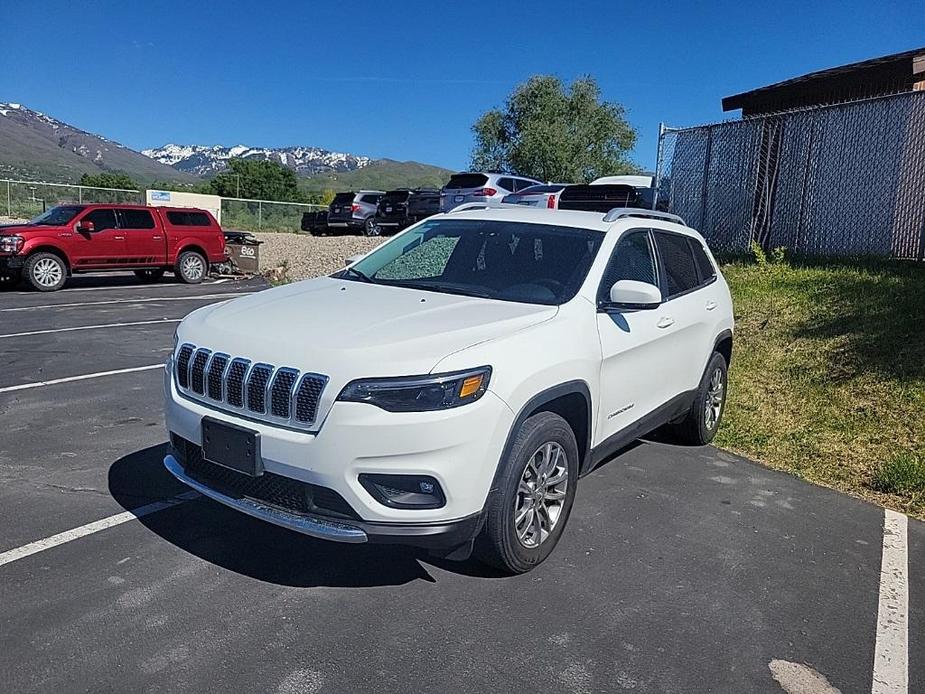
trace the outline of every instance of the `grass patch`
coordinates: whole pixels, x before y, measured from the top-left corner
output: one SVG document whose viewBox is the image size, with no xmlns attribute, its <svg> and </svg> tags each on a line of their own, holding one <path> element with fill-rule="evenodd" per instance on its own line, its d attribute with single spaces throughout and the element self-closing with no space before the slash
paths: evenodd
<svg viewBox="0 0 925 694">
<path fill-rule="evenodd" d="M 915 480 L 914 471 L 922 469 L 922 452 L 925 448 L 925 295 L 925 267 L 911 263 L 876 261 L 782 261 L 772 262 L 731 261 L 722 267 L 734 297 L 737 328 L 726 417 L 717 439 L 717 444 L 804 478 L 873 500 L 925 518 L 925 494 L 913 487 L 886 484 L 887 480 Z"/>
<path fill-rule="evenodd" d="M 884 493 L 902 495 L 913 499 L 925 497 L 925 457 L 904 453 L 898 455 L 878 468 L 874 475 L 872 482 L 873 489 Z"/>
</svg>

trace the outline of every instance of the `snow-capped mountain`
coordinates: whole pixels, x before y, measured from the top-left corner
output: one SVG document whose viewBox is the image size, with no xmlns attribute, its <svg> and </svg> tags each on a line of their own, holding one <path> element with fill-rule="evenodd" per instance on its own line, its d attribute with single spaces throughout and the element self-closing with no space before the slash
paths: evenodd
<svg viewBox="0 0 925 694">
<path fill-rule="evenodd" d="M 76 180 L 81 174 L 112 170 L 124 171 L 139 180 L 180 180 L 195 181 L 193 177 L 178 172 L 109 139 L 76 127 L 19 103 L 0 102 L 0 175 L 51 180 Z"/>
<path fill-rule="evenodd" d="M 371 162 L 371 158 L 344 153 L 328 151 L 320 148 L 296 146 L 281 148 L 265 148 L 240 145 L 229 147 L 218 145 L 211 146 L 167 144 L 158 148 L 142 150 L 143 154 L 161 163 L 172 167 L 176 170 L 200 176 L 208 176 L 221 171 L 227 167 L 228 160 L 234 157 L 245 158 L 256 158 L 274 161 L 290 168 L 302 176 L 325 172 L 342 172 L 355 170 L 366 166 Z"/>
</svg>

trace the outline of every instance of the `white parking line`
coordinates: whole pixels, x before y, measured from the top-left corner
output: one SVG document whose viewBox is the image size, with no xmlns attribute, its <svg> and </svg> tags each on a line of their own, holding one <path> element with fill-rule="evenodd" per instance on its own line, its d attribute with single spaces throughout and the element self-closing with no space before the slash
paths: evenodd
<svg viewBox="0 0 925 694">
<path fill-rule="evenodd" d="M 104 518 L 70 530 L 0 553 L 0 566 L 16 561 L 63 544 L 101 531 L 178 505 L 199 497 L 198 493 L 194 491 L 189 491 L 162 501 L 156 502 L 128 511 Z"/>
<path fill-rule="evenodd" d="M 33 382 L 10 386 L 0 387 L 0 393 L 4 393 L 31 389 L 65 383 L 80 381 L 119 374 L 132 373 L 164 368 L 163 362 L 158 364 L 107 371 L 61 378 L 45 381 Z"/>
<path fill-rule="evenodd" d="M 157 289 L 170 289 L 174 288 L 181 289 L 188 286 L 180 283 L 174 284 L 167 283 L 159 284 L 149 284 L 149 285 L 134 283 L 123 285 L 104 286 L 94 287 L 83 287 L 69 288 L 62 290 L 61 294 L 68 294 L 78 292 L 101 291 L 114 291 L 126 289 L 143 291 Z M 227 283 L 231 279 L 227 278 L 219 279 L 201 282 L 201 286 L 208 286 Z M 36 292 L 32 290 L 7 292 L 6 295 L 30 295 L 34 296 Z"/>
<path fill-rule="evenodd" d="M 0 334 L 0 339 L 39 335 L 55 333 L 80 331 L 98 329 L 147 325 L 151 325 L 165 323 L 177 323 L 182 321 L 182 319 L 165 319 L 156 320 L 129 322 L 102 324 L 93 325 L 31 331 L 6 334 Z"/>
<path fill-rule="evenodd" d="M 178 297 L 152 297 L 128 299 L 115 299 L 99 301 L 49 304 L 7 308 L 1 308 L 0 312 L 19 312 L 40 309 L 82 307 L 117 304 L 174 301 L 192 301 L 196 300 L 243 296 L 254 292 L 229 292 Z"/>
<path fill-rule="evenodd" d="M 907 517 L 903 514 L 885 509 L 878 613 L 872 687 L 872 694 L 908 694 L 908 576 Z"/>
</svg>

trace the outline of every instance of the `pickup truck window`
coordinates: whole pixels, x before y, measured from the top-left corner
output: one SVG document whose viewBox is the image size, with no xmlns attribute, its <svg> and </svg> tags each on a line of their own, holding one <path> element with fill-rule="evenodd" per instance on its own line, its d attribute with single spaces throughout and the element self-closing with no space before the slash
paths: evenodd
<svg viewBox="0 0 925 694">
<path fill-rule="evenodd" d="M 199 227 L 212 225 L 207 214 L 202 212 L 190 211 L 168 211 L 167 218 L 171 225 L 178 226 L 194 226 Z"/>
<path fill-rule="evenodd" d="M 108 229 L 117 228 L 115 211 L 112 209 L 104 208 L 92 210 L 82 217 L 81 221 L 94 223 L 94 232 L 102 231 Z"/>
<path fill-rule="evenodd" d="M 44 226 L 59 226 L 67 224 L 85 209 L 85 206 L 71 205 L 53 207 L 31 221 L 32 224 Z"/>
<path fill-rule="evenodd" d="M 599 232 L 541 224 L 504 222 L 493 220 L 433 220 L 423 224 L 410 233 L 395 237 L 362 260 L 337 275 L 341 278 L 430 291 L 536 304 L 557 305 L 569 300 L 577 293 L 604 238 Z"/>
<path fill-rule="evenodd" d="M 121 218 L 121 227 L 127 229 L 151 229 L 155 228 L 154 218 L 148 210 L 124 209 L 119 211 Z"/>
</svg>

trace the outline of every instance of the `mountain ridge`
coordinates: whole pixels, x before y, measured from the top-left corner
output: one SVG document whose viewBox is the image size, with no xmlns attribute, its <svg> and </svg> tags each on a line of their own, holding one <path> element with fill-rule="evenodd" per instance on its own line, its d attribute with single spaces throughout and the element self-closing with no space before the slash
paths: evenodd
<svg viewBox="0 0 925 694">
<path fill-rule="evenodd" d="M 235 157 L 270 160 L 293 169 L 298 175 L 305 176 L 329 172 L 333 173 L 351 171 L 367 166 L 373 160 L 369 157 L 334 151 L 312 146 L 296 145 L 285 147 L 257 147 L 241 144 L 230 146 L 168 143 L 160 147 L 141 150 L 143 155 L 182 172 L 202 177 L 208 177 L 226 169 L 228 160 Z"/>
</svg>

